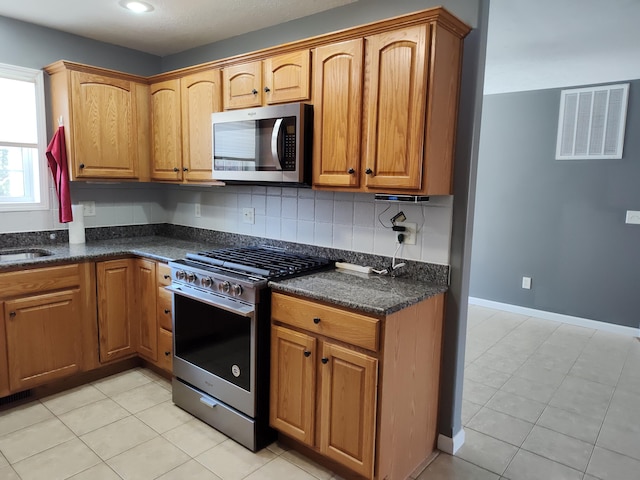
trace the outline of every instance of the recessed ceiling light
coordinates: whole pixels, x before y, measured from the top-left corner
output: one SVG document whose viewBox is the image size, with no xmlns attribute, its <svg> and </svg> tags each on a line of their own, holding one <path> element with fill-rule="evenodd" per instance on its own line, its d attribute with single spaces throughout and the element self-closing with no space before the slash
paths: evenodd
<svg viewBox="0 0 640 480">
<path fill-rule="evenodd" d="M 136 13 L 144 13 L 149 12 L 154 10 L 154 7 L 150 4 L 146 2 L 140 1 L 120 0 L 119 5 L 127 9 Z"/>
</svg>

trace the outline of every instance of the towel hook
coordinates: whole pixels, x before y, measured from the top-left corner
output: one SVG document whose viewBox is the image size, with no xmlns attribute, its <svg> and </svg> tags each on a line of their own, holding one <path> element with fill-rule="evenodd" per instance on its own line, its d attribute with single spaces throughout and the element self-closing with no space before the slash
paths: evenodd
<svg viewBox="0 0 640 480">
<path fill-rule="evenodd" d="M 62 115 L 58 117 L 58 125 L 59 127 L 63 126 L 63 117 Z"/>
</svg>

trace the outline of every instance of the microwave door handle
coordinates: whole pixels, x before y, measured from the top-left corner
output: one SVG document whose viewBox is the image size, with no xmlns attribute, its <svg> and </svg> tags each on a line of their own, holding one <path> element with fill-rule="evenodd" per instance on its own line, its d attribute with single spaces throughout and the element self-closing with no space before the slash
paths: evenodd
<svg viewBox="0 0 640 480">
<path fill-rule="evenodd" d="M 283 118 L 279 118 L 275 121 L 272 133 L 271 144 L 271 153 L 274 166 L 275 165 L 281 165 L 280 158 L 279 146 L 279 142 L 282 126 Z"/>
</svg>

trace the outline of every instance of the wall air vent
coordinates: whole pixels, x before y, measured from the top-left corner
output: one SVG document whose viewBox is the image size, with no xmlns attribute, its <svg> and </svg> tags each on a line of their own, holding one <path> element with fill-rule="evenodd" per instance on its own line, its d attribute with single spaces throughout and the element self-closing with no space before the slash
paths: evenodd
<svg viewBox="0 0 640 480">
<path fill-rule="evenodd" d="M 629 83 L 565 90 L 561 92 L 556 155 L 556 160 L 607 159 L 618 159 L 622 158 L 629 89 Z"/>
</svg>

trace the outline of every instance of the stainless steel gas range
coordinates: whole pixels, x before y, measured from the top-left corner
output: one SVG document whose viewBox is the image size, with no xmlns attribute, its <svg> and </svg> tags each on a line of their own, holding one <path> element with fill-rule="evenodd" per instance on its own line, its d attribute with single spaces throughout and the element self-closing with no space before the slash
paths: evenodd
<svg viewBox="0 0 640 480">
<path fill-rule="evenodd" d="M 275 432 L 268 426 L 269 408 L 270 291 L 267 284 L 270 279 L 283 278 L 330 267 L 332 263 L 322 258 L 294 254 L 268 247 L 236 247 L 189 254 L 182 260 L 170 262 L 172 282 L 167 288 L 173 293 L 173 399 L 174 403 L 253 451 L 261 449 L 275 439 Z"/>
</svg>

